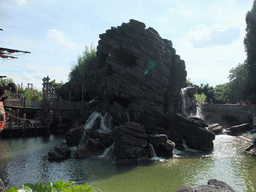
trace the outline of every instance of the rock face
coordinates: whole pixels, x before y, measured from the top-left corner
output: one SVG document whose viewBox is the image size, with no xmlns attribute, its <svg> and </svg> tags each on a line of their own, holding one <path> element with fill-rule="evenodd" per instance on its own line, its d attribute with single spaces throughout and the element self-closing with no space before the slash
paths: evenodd
<svg viewBox="0 0 256 192">
<path fill-rule="evenodd" d="M 128 164 L 139 163 L 148 160 L 152 155 L 153 147 L 156 154 L 162 157 L 172 157 L 174 147 L 181 150 L 184 148 L 184 140 L 189 148 L 206 151 L 212 150 L 213 146 L 214 133 L 205 129 L 205 123 L 177 115 L 177 113 L 182 114 L 182 101 L 181 88 L 186 87 L 186 79 L 187 73 L 185 69 L 185 63 L 176 52 L 170 40 L 161 38 L 157 31 L 150 27 L 146 29 L 144 23 L 131 19 L 129 23 L 124 23 L 118 27 L 112 27 L 103 34 L 101 34 L 97 49 L 97 65 L 97 72 L 100 76 L 100 85 L 97 90 L 97 98 L 89 102 L 84 114 L 91 114 L 84 126 L 83 130 L 79 128 L 70 130 L 66 137 L 69 146 L 77 146 L 76 156 L 80 158 L 85 158 L 101 154 L 114 143 L 114 148 L 113 152 L 115 156 L 116 164 Z M 187 89 L 187 95 L 192 98 L 194 89 Z M 103 124 L 107 125 L 108 129 L 104 128 Z M 187 105 L 190 110 L 192 105 Z"/>
<path fill-rule="evenodd" d="M 149 157 L 149 150 L 148 143 L 147 138 L 148 140 L 148 136 L 144 127 L 144 126 L 134 122 L 128 122 L 124 124 L 126 125 L 121 125 L 115 132 L 115 144 L 114 153 L 116 158 L 115 160 L 116 164 L 132 164 L 142 162 L 148 159 Z"/>
<path fill-rule="evenodd" d="M 235 190 L 227 184 L 223 182 L 216 179 L 210 179 L 207 184 L 208 185 L 203 185 L 192 188 L 188 186 L 183 186 L 179 188 L 176 192 L 210 192 L 235 192 Z"/>
<path fill-rule="evenodd" d="M 166 39 L 162 39 L 158 33 L 152 28 L 145 29 L 145 24 L 141 22 L 131 19 L 129 23 L 124 23 L 118 27 L 112 27 L 103 34 L 100 35 L 100 40 L 97 49 L 97 57 L 100 59 L 98 64 L 102 74 L 102 80 L 99 89 L 106 99 L 112 100 L 122 100 L 123 105 L 128 108 L 131 114 L 131 121 L 141 122 L 142 118 L 142 114 L 150 118 L 158 113 L 162 114 L 166 111 L 177 112 L 181 112 L 181 108 L 177 106 L 181 101 L 180 89 L 186 85 L 186 77 L 187 73 L 185 69 L 185 63 L 176 52 L 172 46 L 172 42 Z"/>
</svg>

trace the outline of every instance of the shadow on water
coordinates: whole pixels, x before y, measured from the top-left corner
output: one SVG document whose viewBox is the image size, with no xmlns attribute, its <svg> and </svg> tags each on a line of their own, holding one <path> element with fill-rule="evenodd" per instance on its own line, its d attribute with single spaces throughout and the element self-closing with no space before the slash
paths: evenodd
<svg viewBox="0 0 256 192">
<path fill-rule="evenodd" d="M 246 191 L 246 189 L 256 189 L 255 182 L 256 184 L 256 165 L 255 158 L 242 153 L 242 150 L 249 144 L 234 137 L 222 135 L 216 136 L 214 143 L 214 151 L 202 152 L 190 150 L 180 151 L 174 149 L 174 156 L 169 159 L 163 159 L 159 158 L 158 161 L 149 161 L 144 164 L 125 166 L 116 166 L 112 157 L 104 158 L 99 157 L 84 159 L 76 159 L 72 158 L 59 162 L 52 162 L 48 161 L 47 154 L 50 148 L 64 141 L 64 136 L 52 135 L 48 137 L 41 137 L 17 139 L 0 140 L 0 175 L 7 187 L 14 186 L 20 187 L 24 183 L 33 183 L 40 182 L 45 183 L 58 181 L 62 180 L 67 181 L 74 181 L 80 184 L 85 183 L 89 183 L 95 188 L 104 191 L 129 191 L 150 191 L 154 190 L 163 191 L 168 188 L 171 192 L 177 190 L 180 186 L 185 185 L 193 186 L 205 184 L 211 178 L 222 180 L 230 185 L 237 191 Z M 73 156 L 76 148 L 72 148 Z"/>
</svg>

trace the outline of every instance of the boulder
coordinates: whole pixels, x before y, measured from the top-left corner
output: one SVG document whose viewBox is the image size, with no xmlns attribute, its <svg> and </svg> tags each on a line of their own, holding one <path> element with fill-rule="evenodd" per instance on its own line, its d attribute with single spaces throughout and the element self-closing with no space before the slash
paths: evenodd
<svg viewBox="0 0 256 192">
<path fill-rule="evenodd" d="M 234 135 L 234 136 L 242 134 L 244 132 L 251 130 L 251 127 L 249 123 L 245 123 L 243 124 L 232 126 L 231 127 L 226 129 L 225 132 L 230 135 Z"/>
<path fill-rule="evenodd" d="M 68 146 L 70 147 L 77 146 L 79 143 L 81 139 L 84 132 L 84 126 L 79 126 L 81 127 L 77 127 L 69 130 L 66 134 L 65 138 Z"/>
<path fill-rule="evenodd" d="M 167 140 L 167 141 L 163 143 L 156 148 L 155 148 L 157 155 L 161 157 L 165 157 L 169 158 L 173 156 L 173 150 L 175 146 L 175 143 L 170 140 Z"/>
<path fill-rule="evenodd" d="M 64 160 L 70 157 L 71 155 L 71 150 L 64 144 L 60 145 L 58 145 L 51 148 L 48 153 L 48 160 Z"/>
<path fill-rule="evenodd" d="M 83 144 L 79 144 L 75 153 L 75 154 L 77 158 L 83 158 L 81 159 L 87 158 L 93 156 L 92 152 L 88 150 L 87 145 L 86 143 L 81 143 Z"/>
<path fill-rule="evenodd" d="M 120 165 L 121 164 L 135 164 L 148 159 L 149 157 L 148 140 L 147 142 L 148 135 L 144 132 L 146 132 L 144 126 L 134 122 L 128 122 L 123 125 L 119 126 L 115 133 L 114 139 L 115 139 L 114 153 L 116 158 L 115 159 L 115 163 Z"/>
<path fill-rule="evenodd" d="M 111 133 L 99 133 L 99 137 L 98 138 L 99 140 L 106 148 L 110 146 L 114 142 L 113 137 Z"/>
<path fill-rule="evenodd" d="M 198 186 L 193 188 L 188 186 L 183 186 L 179 188 L 176 192 L 235 192 L 235 190 L 227 184 L 224 182 L 220 181 L 216 179 L 210 179 L 207 184 L 208 185 L 204 185 Z"/>
<path fill-rule="evenodd" d="M 105 148 L 103 144 L 99 141 L 95 139 L 91 138 L 88 140 L 87 149 L 94 155 L 101 155 L 104 151 Z"/>
<path fill-rule="evenodd" d="M 154 146 L 157 146 L 162 145 L 162 144 L 167 142 L 168 138 L 165 134 L 156 134 L 154 135 L 149 135 L 149 141 L 148 139 L 149 143 L 150 143 Z"/>
</svg>

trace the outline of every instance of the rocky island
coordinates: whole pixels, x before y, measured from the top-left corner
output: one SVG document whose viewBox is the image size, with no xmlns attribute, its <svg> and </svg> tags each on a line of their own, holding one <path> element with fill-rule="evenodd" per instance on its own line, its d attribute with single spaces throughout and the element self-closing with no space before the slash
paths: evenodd
<svg viewBox="0 0 256 192">
<path fill-rule="evenodd" d="M 145 161 L 152 157 L 152 146 L 157 156 L 164 157 L 172 157 L 174 147 L 180 150 L 184 149 L 184 143 L 188 147 L 192 149 L 204 151 L 209 151 L 213 149 L 213 141 L 216 135 L 204 127 L 208 125 L 203 124 L 198 121 L 186 118 L 186 115 L 182 111 L 182 100 L 181 89 L 186 87 L 186 79 L 187 73 L 185 67 L 185 63 L 176 52 L 170 40 L 161 38 L 157 31 L 151 27 L 147 28 L 144 23 L 131 19 L 129 23 L 124 23 L 120 26 L 116 27 L 112 27 L 103 34 L 100 34 L 96 55 L 97 63 L 95 67 L 95 76 L 88 76 L 87 91 L 85 94 L 95 93 L 94 98 L 87 105 L 85 112 L 88 116 L 85 125 L 80 126 L 70 130 L 66 136 L 67 146 L 77 146 L 76 157 L 83 158 L 103 154 L 105 150 L 111 147 L 114 155 L 116 164 L 134 164 Z M 59 146 L 58 150 L 52 149 L 49 158 L 53 159 L 62 157 L 61 152 L 65 151 Z M 64 156 L 69 156 L 67 151 Z"/>
</svg>

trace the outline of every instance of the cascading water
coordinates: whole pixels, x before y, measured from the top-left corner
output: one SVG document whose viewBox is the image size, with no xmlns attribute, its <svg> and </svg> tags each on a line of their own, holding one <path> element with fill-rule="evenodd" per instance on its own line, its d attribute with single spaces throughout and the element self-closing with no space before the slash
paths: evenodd
<svg viewBox="0 0 256 192">
<path fill-rule="evenodd" d="M 186 146 L 186 142 L 182 137 L 182 146 L 183 146 L 185 151 L 190 152 L 199 152 L 196 150 L 188 148 L 187 144 Z"/>
<path fill-rule="evenodd" d="M 156 158 L 154 157 L 158 157 L 157 156 L 154 149 L 153 145 L 150 143 L 149 142 L 149 146 L 151 157 Z"/>
<path fill-rule="evenodd" d="M 100 129 L 98 129 L 98 132 L 101 133 L 107 133 L 111 131 L 111 128 L 112 124 L 111 126 L 112 117 L 110 113 L 106 112 L 104 116 L 104 118 L 98 111 L 97 113 L 96 111 L 92 113 L 87 120 L 84 127 L 84 130 L 88 129 L 93 127 L 95 121 L 99 116 L 101 119 Z M 86 138 L 86 131 L 84 131 L 83 135 L 80 141 L 80 143 L 83 143 Z"/>
<path fill-rule="evenodd" d="M 112 124 L 111 126 L 112 117 L 110 113 L 108 112 L 106 112 L 103 118 L 101 114 L 99 115 L 101 118 L 101 125 L 99 130 L 97 131 L 100 132 L 107 133 L 111 131 L 111 128 Z"/>
<path fill-rule="evenodd" d="M 182 113 L 184 113 L 187 117 L 188 115 L 186 111 L 186 88 L 182 88 L 184 89 L 181 89 L 182 101 Z"/>
<path fill-rule="evenodd" d="M 197 112 L 196 107 L 196 101 L 195 96 L 196 90 L 195 92 L 195 87 L 191 86 L 187 87 L 186 87 L 182 89 L 181 88 L 182 103 L 182 113 L 187 117 L 191 116 L 195 116 Z"/>
<path fill-rule="evenodd" d="M 112 145 L 105 149 L 105 150 L 102 155 L 97 156 L 100 158 L 109 158 L 111 155 L 114 149 L 114 147 L 115 143 L 112 144 Z"/>
<path fill-rule="evenodd" d="M 150 143 L 149 142 L 149 147 L 151 156 L 151 160 L 156 161 L 161 161 L 161 162 L 165 161 L 165 159 L 158 157 L 155 151 L 154 146 Z"/>
</svg>

